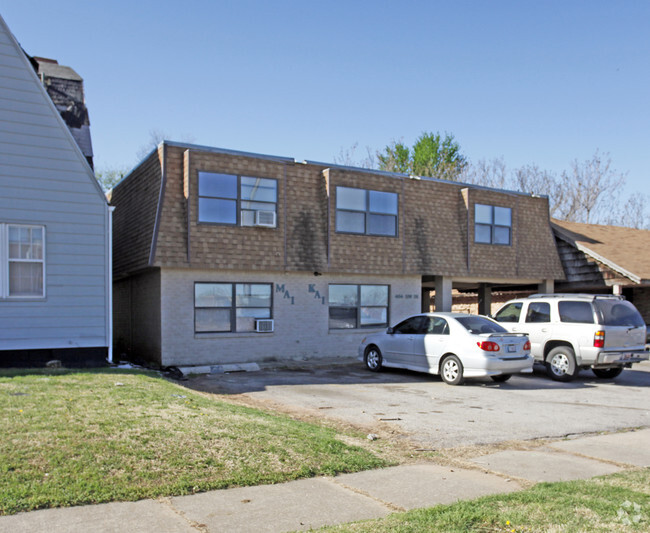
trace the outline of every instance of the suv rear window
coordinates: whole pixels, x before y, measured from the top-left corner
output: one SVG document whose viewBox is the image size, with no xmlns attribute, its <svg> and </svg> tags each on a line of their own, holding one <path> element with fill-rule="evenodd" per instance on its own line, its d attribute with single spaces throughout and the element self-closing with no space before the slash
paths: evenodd
<svg viewBox="0 0 650 533">
<path fill-rule="evenodd" d="M 572 323 L 594 323 L 594 319 L 593 310 L 590 302 L 582 301 L 560 301 L 558 304 L 558 308 L 561 322 Z"/>
<path fill-rule="evenodd" d="M 611 326 L 616 326 L 639 327 L 646 325 L 636 308 L 630 302 L 623 300 L 603 300 L 596 299 L 594 303 L 599 314 L 600 324 Z"/>
</svg>

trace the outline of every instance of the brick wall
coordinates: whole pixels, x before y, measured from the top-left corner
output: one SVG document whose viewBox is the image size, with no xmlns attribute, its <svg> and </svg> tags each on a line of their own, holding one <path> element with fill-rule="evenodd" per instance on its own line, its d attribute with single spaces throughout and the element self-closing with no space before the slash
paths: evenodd
<svg viewBox="0 0 650 533">
<path fill-rule="evenodd" d="M 255 362 L 262 363 L 297 360 L 330 360 L 343 357 L 355 357 L 360 340 L 369 332 L 384 329 L 329 330 L 328 284 L 333 283 L 351 283 L 390 284 L 389 323 L 393 324 L 404 317 L 420 312 L 420 278 L 416 276 L 393 277 L 350 275 L 324 275 L 316 277 L 312 274 L 288 273 L 263 273 L 252 271 L 233 273 L 180 269 L 163 269 L 161 281 L 162 299 L 162 365 L 167 366 L 196 366 Z M 194 285 L 197 281 L 267 283 L 273 283 L 273 315 L 276 330 L 272 333 L 230 333 L 194 334 Z"/>
</svg>

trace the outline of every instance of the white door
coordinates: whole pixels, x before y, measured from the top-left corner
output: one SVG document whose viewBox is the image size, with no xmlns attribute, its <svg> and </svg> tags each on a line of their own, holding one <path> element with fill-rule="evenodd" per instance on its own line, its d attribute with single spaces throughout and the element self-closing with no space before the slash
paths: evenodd
<svg viewBox="0 0 650 533">
<path fill-rule="evenodd" d="M 426 332 L 422 337 L 422 341 L 418 343 L 417 338 L 414 344 L 414 348 L 418 359 L 418 365 L 427 371 L 432 371 L 437 373 L 440 359 L 447 351 L 449 336 L 449 326 L 446 320 L 441 317 L 428 317 L 426 325 Z"/>
<path fill-rule="evenodd" d="M 538 361 L 543 361 L 543 352 L 546 341 L 551 337 L 552 327 L 551 307 L 549 303 L 545 302 L 526 302 L 522 310 L 520 321 L 508 329 L 514 332 L 527 334 L 531 343 L 531 353 Z"/>
<path fill-rule="evenodd" d="M 412 366 L 414 357 L 414 348 L 413 350 L 414 339 L 421 329 L 421 325 L 425 317 L 420 316 L 416 316 L 407 319 L 397 325 L 393 329 L 393 334 L 387 335 L 382 344 L 382 350 L 385 361 L 389 364 L 395 364 L 401 366 Z"/>
</svg>

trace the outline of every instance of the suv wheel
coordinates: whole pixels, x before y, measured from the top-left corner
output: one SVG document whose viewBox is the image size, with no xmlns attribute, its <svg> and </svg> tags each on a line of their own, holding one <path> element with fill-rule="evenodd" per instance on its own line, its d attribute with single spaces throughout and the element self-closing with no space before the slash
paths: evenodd
<svg viewBox="0 0 650 533">
<path fill-rule="evenodd" d="M 575 353 L 571 347 L 567 346 L 559 346 L 550 351 L 546 359 L 546 367 L 547 373 L 553 380 L 567 382 L 575 378 L 579 370 L 576 363 Z"/>
</svg>

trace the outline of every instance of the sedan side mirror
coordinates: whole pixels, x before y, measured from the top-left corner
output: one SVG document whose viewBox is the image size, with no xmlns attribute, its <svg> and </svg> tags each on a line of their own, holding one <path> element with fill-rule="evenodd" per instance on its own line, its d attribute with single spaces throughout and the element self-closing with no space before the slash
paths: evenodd
<svg viewBox="0 0 650 533">
<path fill-rule="evenodd" d="M 390 335 L 394 334 L 394 331 L 392 327 L 388 327 L 386 331 L 386 333 Z"/>
</svg>

